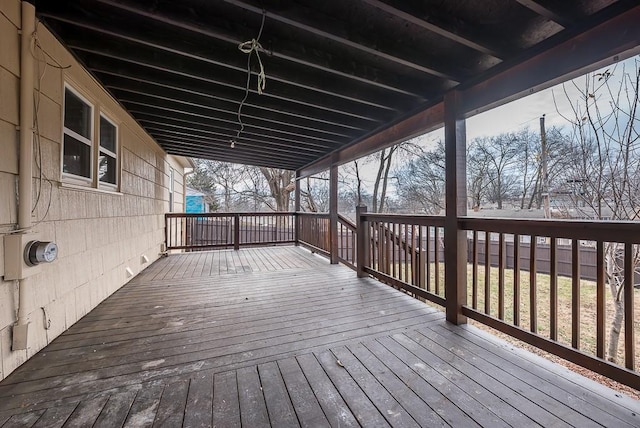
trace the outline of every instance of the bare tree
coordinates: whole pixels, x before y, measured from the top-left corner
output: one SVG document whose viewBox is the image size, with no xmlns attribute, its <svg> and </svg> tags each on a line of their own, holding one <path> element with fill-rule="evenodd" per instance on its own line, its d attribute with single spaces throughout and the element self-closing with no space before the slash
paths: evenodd
<svg viewBox="0 0 640 428">
<path fill-rule="evenodd" d="M 566 172 L 566 185 L 571 191 L 571 208 L 581 217 L 597 219 L 628 220 L 638 220 L 640 203 L 640 117 L 638 113 L 640 77 L 640 60 L 636 57 L 631 70 L 625 69 L 624 64 L 604 71 L 586 75 L 582 83 L 571 82 L 564 86 L 564 96 L 573 103 L 571 115 L 565 117 L 571 124 L 576 156 Z M 624 316 L 624 287 L 633 287 L 633 278 L 625 278 L 620 257 L 625 248 L 619 243 L 606 243 L 605 248 L 606 279 L 614 302 L 614 314 L 610 329 L 608 349 L 608 360 L 617 362 L 620 333 Z M 636 269 L 638 265 L 638 248 L 634 247 L 633 258 Z M 577 90 L 579 95 L 574 102 L 569 89 Z"/>
<path fill-rule="evenodd" d="M 269 206 L 276 211 L 289 211 L 290 207 L 290 195 L 293 190 L 295 190 L 295 171 L 272 168 L 260 167 L 259 170 L 267 181 L 271 193 L 271 197 L 275 200 L 275 206 Z"/>
<path fill-rule="evenodd" d="M 304 181 L 304 185 L 301 189 L 301 207 L 304 211 L 313 212 L 327 212 L 329 209 L 329 181 L 328 174 L 326 171 L 312 177 L 307 177 Z"/>
<path fill-rule="evenodd" d="M 445 153 L 443 141 L 438 141 L 436 148 L 424 152 L 417 157 L 400 166 L 395 173 L 398 178 L 398 192 L 404 206 L 413 212 L 417 210 L 429 214 L 438 214 L 445 206 Z"/>
<path fill-rule="evenodd" d="M 517 177 L 515 173 L 515 168 L 518 162 L 518 157 L 522 150 L 522 143 L 518 138 L 517 134 L 513 133 L 504 133 L 491 137 L 484 137 L 476 139 L 472 142 L 470 152 L 471 156 L 477 159 L 478 163 L 485 168 L 486 197 L 491 202 L 495 202 L 498 209 L 502 209 L 504 201 L 513 197 L 517 190 Z"/>
</svg>

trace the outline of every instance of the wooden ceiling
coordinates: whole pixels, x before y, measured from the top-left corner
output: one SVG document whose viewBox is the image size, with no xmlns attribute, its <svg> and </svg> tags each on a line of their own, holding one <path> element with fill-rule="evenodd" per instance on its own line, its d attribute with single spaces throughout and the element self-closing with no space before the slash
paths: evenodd
<svg viewBox="0 0 640 428">
<path fill-rule="evenodd" d="M 297 170 L 370 137 L 442 101 L 444 94 L 454 87 L 463 88 L 490 80 L 495 75 L 637 7 L 637 1 L 615 0 L 278 0 L 82 0 L 64 1 L 34 0 L 38 16 L 169 154 Z M 251 54 L 251 73 L 246 93 L 248 55 L 240 51 L 238 45 L 258 37 L 262 25 L 260 58 L 266 75 L 266 87 L 261 96 L 257 90 L 259 63 L 255 54 Z M 246 94 L 240 115 L 245 128 L 239 134 L 238 109 Z"/>
</svg>

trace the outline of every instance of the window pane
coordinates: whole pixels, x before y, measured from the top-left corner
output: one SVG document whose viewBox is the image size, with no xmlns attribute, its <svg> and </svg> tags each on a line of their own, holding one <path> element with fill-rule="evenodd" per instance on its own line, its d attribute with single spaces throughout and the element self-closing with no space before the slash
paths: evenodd
<svg viewBox="0 0 640 428">
<path fill-rule="evenodd" d="M 88 139 L 91 139 L 91 107 L 74 94 L 69 89 L 65 89 L 65 107 L 64 126 L 69 129 Z"/>
<path fill-rule="evenodd" d="M 98 177 L 100 182 L 107 183 L 116 184 L 116 160 L 115 158 L 104 153 L 100 153 L 99 157 L 98 172 Z"/>
<path fill-rule="evenodd" d="M 63 172 L 89 178 L 91 173 L 91 149 L 89 145 L 83 143 L 68 135 L 64 135 Z"/>
<path fill-rule="evenodd" d="M 100 146 L 105 148 L 113 153 L 116 153 L 116 127 L 113 125 L 102 116 L 100 119 Z"/>
</svg>

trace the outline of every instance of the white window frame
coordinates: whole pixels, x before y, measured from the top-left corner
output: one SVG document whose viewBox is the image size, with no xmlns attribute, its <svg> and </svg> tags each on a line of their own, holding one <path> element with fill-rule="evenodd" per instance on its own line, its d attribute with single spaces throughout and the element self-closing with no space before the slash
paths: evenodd
<svg viewBox="0 0 640 428">
<path fill-rule="evenodd" d="M 114 190 L 118 189 L 120 172 L 120 163 L 118 155 L 119 149 L 119 128 L 117 124 L 107 116 L 104 112 L 100 112 L 99 119 L 104 119 L 115 128 L 115 153 L 103 147 L 100 143 L 100 126 L 97 127 L 97 131 L 96 146 L 97 146 L 95 163 L 96 167 L 96 172 L 98 167 L 100 154 L 103 153 L 114 158 L 115 160 L 115 183 L 104 182 L 99 180 L 98 174 L 96 174 L 96 182 L 98 186 Z"/>
<path fill-rule="evenodd" d="M 62 118 L 63 132 L 61 144 L 61 150 L 60 169 L 63 179 L 70 181 L 87 185 L 93 184 L 95 159 L 94 161 L 95 127 L 94 119 L 95 111 L 95 105 L 92 103 L 78 91 L 65 81 L 63 95 Z M 90 150 L 90 172 L 89 177 L 80 176 L 72 173 L 64 172 L 64 140 L 65 134 L 89 146 Z M 82 136 L 65 126 L 66 90 L 72 93 L 84 103 L 89 106 L 91 110 L 90 119 L 90 131 L 91 139 Z"/>
<path fill-rule="evenodd" d="M 121 178 L 120 141 L 119 126 L 109 113 L 100 108 L 100 104 L 92 102 L 70 83 L 65 81 L 63 87 L 61 120 L 63 129 L 60 150 L 60 174 L 62 185 L 66 184 L 72 187 L 79 186 L 83 188 L 111 192 L 119 192 Z M 85 177 L 64 171 L 64 140 L 67 135 L 90 147 L 90 177 Z M 65 111 L 67 90 L 79 99 L 90 108 L 90 138 L 82 136 L 65 126 Z M 98 176 L 99 160 L 101 153 L 115 158 L 115 184 L 101 181 Z M 101 146 L 100 141 L 100 120 L 103 118 L 115 128 L 115 152 Z"/>
</svg>

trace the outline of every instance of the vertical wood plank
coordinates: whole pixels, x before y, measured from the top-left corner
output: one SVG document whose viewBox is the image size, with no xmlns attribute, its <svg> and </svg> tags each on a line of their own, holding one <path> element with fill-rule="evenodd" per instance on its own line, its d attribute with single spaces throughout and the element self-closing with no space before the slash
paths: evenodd
<svg viewBox="0 0 640 428">
<path fill-rule="evenodd" d="M 436 226 L 434 233 L 434 265 L 435 294 L 440 295 L 440 275 L 439 252 L 440 244 L 439 246 L 440 234 L 440 228 Z"/>
<path fill-rule="evenodd" d="M 624 304 L 625 348 L 625 367 L 634 371 L 635 363 L 635 339 L 634 316 L 634 276 L 635 272 L 634 257 L 634 251 L 632 243 L 625 243 L 624 256 Z"/>
<path fill-rule="evenodd" d="M 606 336 L 605 332 L 606 326 L 606 307 L 605 280 L 604 247 L 604 242 L 598 240 L 596 248 L 596 312 L 597 310 L 596 321 L 597 324 L 596 329 L 596 355 L 600 358 L 605 358 L 605 346 Z"/>
<path fill-rule="evenodd" d="M 211 426 L 212 422 L 213 394 L 213 374 L 206 375 L 198 375 L 192 378 L 190 382 L 184 417 L 184 427 L 207 427 Z"/>
<path fill-rule="evenodd" d="M 519 326 L 521 325 L 520 317 L 520 313 L 521 309 L 520 300 L 521 295 L 520 288 L 520 268 L 521 270 L 520 261 L 520 235 L 516 234 L 514 237 L 514 254 L 513 277 L 513 301 L 514 321 L 514 325 Z"/>
<path fill-rule="evenodd" d="M 537 250 L 537 236 L 531 234 L 530 251 L 530 291 L 530 331 L 536 333 L 538 329 L 537 326 Z"/>
<path fill-rule="evenodd" d="M 551 238 L 550 247 L 550 336 L 551 340 L 557 340 L 558 326 L 558 293 L 557 270 L 557 238 Z"/>
<path fill-rule="evenodd" d="M 572 347 L 576 349 L 580 348 L 580 309 L 581 304 L 580 293 L 580 257 L 579 240 L 573 238 L 572 243 Z"/>
<path fill-rule="evenodd" d="M 432 247 L 431 240 L 431 226 L 427 226 L 426 231 L 426 287 L 427 291 L 432 292 L 431 269 L 431 255 L 430 255 Z"/>
<path fill-rule="evenodd" d="M 491 254 L 490 249 L 491 233 L 485 230 L 485 260 L 484 283 L 484 311 L 487 315 L 491 315 Z"/>
<path fill-rule="evenodd" d="M 255 427 L 269 426 L 269 419 L 263 392 L 261 389 L 260 381 L 256 366 L 244 368 L 237 370 L 237 376 L 238 392 L 240 407 L 240 413 L 242 426 Z"/>
<path fill-rule="evenodd" d="M 477 309 L 478 305 L 478 231 L 474 229 L 473 233 L 472 252 L 472 305 L 473 309 Z"/>
<path fill-rule="evenodd" d="M 505 300 L 504 302 L 505 294 L 505 240 L 504 233 L 499 233 L 498 265 L 498 315 L 499 319 L 504 320 L 505 314 Z"/>
<path fill-rule="evenodd" d="M 241 427 L 239 398 L 237 380 L 235 371 L 231 371 L 214 375 L 213 415 L 213 427 L 228 428 Z"/>
</svg>

